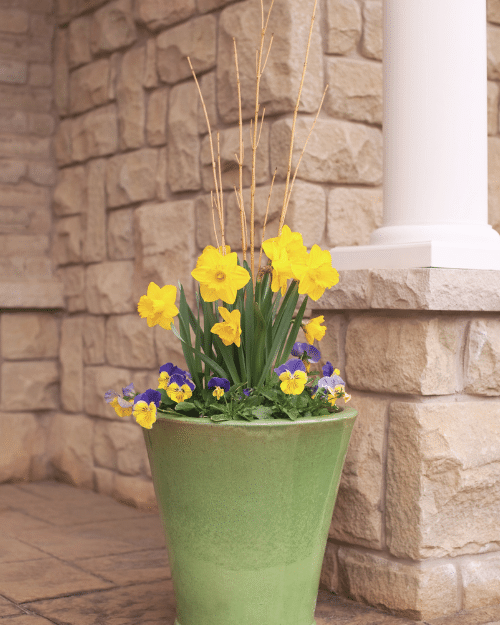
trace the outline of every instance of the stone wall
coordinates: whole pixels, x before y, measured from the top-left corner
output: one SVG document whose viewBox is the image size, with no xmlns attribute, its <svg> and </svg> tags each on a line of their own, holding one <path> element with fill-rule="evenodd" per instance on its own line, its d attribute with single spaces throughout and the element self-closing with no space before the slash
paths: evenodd
<svg viewBox="0 0 500 625">
<path fill-rule="evenodd" d="M 333 288 L 315 312 L 324 314 L 329 331 L 322 346 L 333 362 L 339 363 L 359 414 L 347 458 L 331 527 L 322 580 L 327 587 L 358 600 L 392 609 L 411 618 L 426 619 L 500 603 L 500 381 L 500 272 L 444 269 L 415 269 L 411 270 L 343 271 L 339 285 Z"/>
<path fill-rule="evenodd" d="M 0 427 L 0 482 L 11 479 L 42 479 L 50 473 L 47 443 L 52 412 L 59 404 L 59 339 L 60 317 L 55 311 L 63 306 L 62 286 L 55 278 L 50 256 L 52 225 L 52 189 L 55 184 L 57 171 L 50 142 L 56 127 L 57 115 L 53 105 L 53 66 L 52 45 L 55 22 L 53 0 L 0 0 Z"/>
<path fill-rule="evenodd" d="M 210 205 L 211 179 L 208 132 L 186 59 L 189 55 L 199 76 L 211 124 L 219 129 L 228 243 L 239 250 L 239 224 L 232 190 L 237 178 L 238 133 L 232 38 L 237 37 L 246 138 L 252 113 L 254 52 L 259 37 L 259 0 L 56 0 L 0 0 L 0 159 L 0 208 L 5 218 L 0 226 L 0 367 L 0 481 L 54 477 L 148 508 L 156 505 L 141 430 L 131 419 L 120 420 L 103 400 L 104 391 L 134 382 L 138 390 L 156 386 L 158 366 L 170 360 L 183 365 L 178 339 L 158 327 L 151 331 L 135 310 L 150 281 L 161 284 L 182 282 L 193 297 L 190 272 L 202 247 L 213 242 Z M 482 272 L 435 281 L 443 269 L 420 275 L 418 271 L 400 274 L 344 272 L 339 287 L 317 305 L 329 328 L 321 350 L 344 371 L 360 415 L 349 453 L 330 535 L 323 576 L 325 586 L 358 599 L 422 619 L 499 602 L 498 467 L 497 435 L 499 330 L 492 312 L 499 310 L 495 277 Z M 295 164 L 326 85 L 325 103 L 302 161 L 286 222 L 303 233 L 305 245 L 361 245 L 382 222 L 382 0 L 320 0 L 297 126 Z M 262 86 L 261 101 L 266 108 L 257 167 L 257 237 L 261 229 L 272 171 L 278 170 L 266 237 L 276 234 L 293 111 L 304 55 L 312 0 L 277 0 L 269 29 L 276 34 Z M 500 67 L 500 1 L 488 0 L 488 104 L 490 223 L 500 232 L 500 136 L 498 130 Z M 245 151 L 244 185 L 249 187 L 249 149 Z M 442 291 L 448 294 L 447 302 L 432 299 Z M 478 287 L 464 304 L 471 283 Z M 64 285 L 64 300 L 54 276 Z M 59 119 L 53 143 L 54 116 Z"/>
<path fill-rule="evenodd" d="M 235 249 L 240 249 L 240 228 L 233 188 L 237 178 L 238 120 L 232 37 L 237 37 L 246 145 L 244 185 L 250 185 L 249 119 L 253 116 L 254 52 L 260 29 L 259 3 L 254 0 L 235 2 L 208 0 L 157 3 L 149 0 L 114 0 L 107 2 L 60 2 L 55 44 L 55 97 L 60 119 L 54 147 L 60 174 L 54 196 L 54 261 L 65 287 L 67 313 L 61 324 L 61 403 L 53 431 L 63 430 L 65 435 L 53 437 L 52 462 L 56 476 L 140 504 L 153 504 L 153 494 L 139 427 L 119 420 L 102 398 L 104 391 L 134 382 L 139 390 L 156 385 L 156 368 L 170 360 L 182 365 L 182 352 L 175 336 L 159 328 L 152 330 L 137 316 L 136 305 L 151 280 L 161 285 L 181 280 L 192 299 L 193 285 L 190 273 L 203 246 L 214 242 L 210 204 L 212 183 L 208 134 L 197 90 L 186 59 L 189 55 L 197 72 L 213 128 L 219 127 L 226 206 L 227 242 Z M 302 231 L 306 245 L 362 244 L 381 220 L 382 134 L 381 2 L 341 1 L 320 4 L 312 42 L 297 131 L 296 161 L 328 81 L 330 85 L 317 129 L 309 143 L 287 218 L 291 228 Z M 266 109 L 257 167 L 257 237 L 260 233 L 273 169 L 279 168 L 266 236 L 275 236 L 281 202 L 293 110 L 307 41 L 309 14 L 300 0 L 276 0 L 269 28 L 276 35 L 262 84 L 261 100 Z"/>
</svg>

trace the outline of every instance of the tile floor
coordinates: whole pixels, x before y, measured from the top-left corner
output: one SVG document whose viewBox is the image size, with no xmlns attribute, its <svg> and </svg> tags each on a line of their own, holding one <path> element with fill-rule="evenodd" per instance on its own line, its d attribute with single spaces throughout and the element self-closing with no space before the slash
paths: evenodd
<svg viewBox="0 0 500 625">
<path fill-rule="evenodd" d="M 161 527 L 157 514 L 140 511 L 93 492 L 78 489 L 56 482 L 0 484 L 0 625 L 173 625 L 175 617 L 175 603 Z M 320 590 L 316 613 L 316 625 L 425 625 L 408 619 L 392 616 Z M 500 605 L 482 610 L 429 621 L 428 625 L 500 625 Z"/>
</svg>

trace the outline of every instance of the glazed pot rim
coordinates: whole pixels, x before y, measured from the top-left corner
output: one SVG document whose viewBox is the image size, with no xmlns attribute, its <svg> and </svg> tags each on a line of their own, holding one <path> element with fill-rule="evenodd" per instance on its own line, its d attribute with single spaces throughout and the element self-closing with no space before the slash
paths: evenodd
<svg viewBox="0 0 500 625">
<path fill-rule="evenodd" d="M 304 424 L 354 420 L 358 413 L 356 409 L 350 408 L 342 408 L 338 413 L 329 413 L 325 415 L 300 418 L 294 421 L 289 419 L 256 419 L 251 421 L 243 420 L 233 420 L 214 422 L 208 417 L 193 417 L 185 415 L 173 415 L 169 413 L 165 413 L 158 409 L 157 414 L 157 421 L 163 420 L 203 426 L 222 427 L 222 426 L 231 427 L 274 427 L 278 426 L 285 427 L 290 427 Z"/>
</svg>

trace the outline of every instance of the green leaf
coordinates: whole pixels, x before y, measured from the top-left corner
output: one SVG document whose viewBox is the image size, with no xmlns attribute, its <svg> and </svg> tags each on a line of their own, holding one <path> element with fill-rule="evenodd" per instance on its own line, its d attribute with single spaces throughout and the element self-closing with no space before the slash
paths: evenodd
<svg viewBox="0 0 500 625">
<path fill-rule="evenodd" d="M 176 411 L 181 412 L 187 412 L 196 408 L 194 403 L 188 402 L 180 402 L 176 404 L 175 409 Z"/>
<path fill-rule="evenodd" d="M 231 420 L 230 416 L 225 412 L 220 414 L 211 415 L 210 418 L 213 422 L 219 422 Z"/>
<path fill-rule="evenodd" d="M 258 406 L 251 411 L 252 415 L 257 419 L 267 419 L 272 418 L 274 410 L 274 408 L 269 406 Z"/>
</svg>

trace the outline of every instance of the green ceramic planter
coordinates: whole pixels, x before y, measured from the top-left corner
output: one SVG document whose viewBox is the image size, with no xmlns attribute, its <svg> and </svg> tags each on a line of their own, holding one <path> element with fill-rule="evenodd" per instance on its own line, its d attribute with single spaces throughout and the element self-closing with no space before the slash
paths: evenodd
<svg viewBox="0 0 500 625">
<path fill-rule="evenodd" d="M 341 473 L 356 413 L 352 408 L 336 414 L 299 420 L 233 421 L 213 423 L 208 419 L 161 416 L 150 430 L 144 430 L 156 495 L 165 531 L 177 606 L 177 625 L 312 625 L 325 546 Z"/>
</svg>

